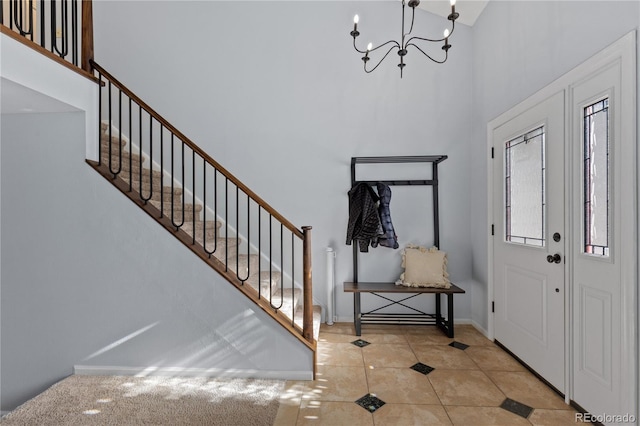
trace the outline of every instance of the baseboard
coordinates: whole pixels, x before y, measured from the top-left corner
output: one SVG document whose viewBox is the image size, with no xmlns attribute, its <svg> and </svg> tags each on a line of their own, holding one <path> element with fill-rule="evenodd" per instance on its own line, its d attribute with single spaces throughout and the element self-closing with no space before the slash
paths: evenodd
<svg viewBox="0 0 640 426">
<path fill-rule="evenodd" d="M 313 371 L 274 371 L 231 369 L 208 368 L 158 367 L 153 366 L 147 367 L 98 366 L 90 366 L 76 365 L 74 368 L 74 374 L 80 375 L 125 376 L 145 377 L 150 376 L 200 377 L 217 378 L 244 378 L 278 380 L 313 380 Z"/>
<path fill-rule="evenodd" d="M 470 323 L 475 329 L 481 333 L 486 337 L 489 338 L 489 334 L 487 330 L 480 325 L 480 324 L 475 321 L 471 320 Z"/>
<path fill-rule="evenodd" d="M 11 412 L 12 411 L 6 411 L 2 410 L 1 412 L 0 410 L 0 418 L 5 416 Z"/>
</svg>

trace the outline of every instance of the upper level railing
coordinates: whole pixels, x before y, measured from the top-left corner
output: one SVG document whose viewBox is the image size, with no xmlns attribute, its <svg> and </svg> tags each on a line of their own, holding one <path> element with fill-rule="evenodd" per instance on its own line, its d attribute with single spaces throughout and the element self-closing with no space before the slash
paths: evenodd
<svg viewBox="0 0 640 426">
<path fill-rule="evenodd" d="M 92 0 L 2 0 L 0 10 L 0 24 L 33 43 L 42 49 L 87 72 L 91 72 L 89 61 L 93 59 L 93 37 Z"/>
<path fill-rule="evenodd" d="M 313 322 L 310 227 L 299 229 L 171 124 L 101 66 L 92 61 L 100 86 L 99 99 L 102 142 L 99 151 L 99 162 L 112 178 L 121 178 L 130 197 L 143 206 L 153 205 L 157 208 L 156 218 L 176 233 L 185 230 L 192 250 L 209 259 L 219 272 L 238 285 L 255 287 L 259 299 L 268 302 L 268 308 L 274 312 L 284 311 L 289 319 L 292 329 L 299 330 L 295 318 L 295 304 L 289 298 L 301 291 L 303 311 L 301 335 L 308 342 L 313 343 Z"/>
</svg>

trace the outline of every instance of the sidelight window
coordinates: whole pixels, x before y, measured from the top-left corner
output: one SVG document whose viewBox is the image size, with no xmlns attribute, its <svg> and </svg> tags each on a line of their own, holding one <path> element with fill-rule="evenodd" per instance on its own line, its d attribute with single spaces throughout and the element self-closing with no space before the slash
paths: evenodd
<svg viewBox="0 0 640 426">
<path fill-rule="evenodd" d="M 586 107 L 583 111 L 584 146 L 583 150 L 584 156 L 583 160 L 584 202 L 584 253 L 609 257 L 609 192 L 609 103 L 607 98 Z"/>
</svg>

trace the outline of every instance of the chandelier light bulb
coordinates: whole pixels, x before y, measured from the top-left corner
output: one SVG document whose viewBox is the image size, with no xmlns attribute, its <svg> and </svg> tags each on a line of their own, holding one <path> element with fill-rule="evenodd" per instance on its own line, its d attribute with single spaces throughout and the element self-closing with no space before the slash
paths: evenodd
<svg viewBox="0 0 640 426">
<path fill-rule="evenodd" d="M 445 29 L 444 32 L 444 37 L 445 39 L 449 37 L 450 32 L 449 29 Z"/>
<path fill-rule="evenodd" d="M 360 23 L 359 22 L 359 15 L 356 14 L 354 17 L 353 22 L 354 20 L 354 24 Z"/>
<path fill-rule="evenodd" d="M 450 4 L 451 6 L 455 6 L 456 2 L 456 0 L 450 0 Z"/>
<path fill-rule="evenodd" d="M 369 43 L 367 46 L 367 52 L 371 50 L 372 48 L 372 43 Z"/>
</svg>

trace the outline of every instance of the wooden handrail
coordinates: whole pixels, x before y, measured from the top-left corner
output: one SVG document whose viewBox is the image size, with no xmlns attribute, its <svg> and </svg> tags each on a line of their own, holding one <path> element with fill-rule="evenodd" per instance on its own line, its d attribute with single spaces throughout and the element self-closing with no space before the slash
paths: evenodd
<svg viewBox="0 0 640 426">
<path fill-rule="evenodd" d="M 88 73 L 92 73 L 91 64 L 93 60 L 94 54 L 93 27 L 93 23 L 92 0 L 82 0 L 82 29 L 81 33 L 82 35 L 81 58 L 81 68 Z"/>
<path fill-rule="evenodd" d="M 220 172 L 234 184 L 275 218 L 295 235 L 302 240 L 304 240 L 303 232 L 299 229 L 256 194 L 231 173 L 213 159 L 197 145 L 172 125 L 158 113 L 102 67 L 94 61 L 90 60 L 92 67 L 106 77 L 116 87 L 141 106 L 149 114 L 164 127 L 170 131 L 175 135 L 191 149 Z"/>
</svg>

